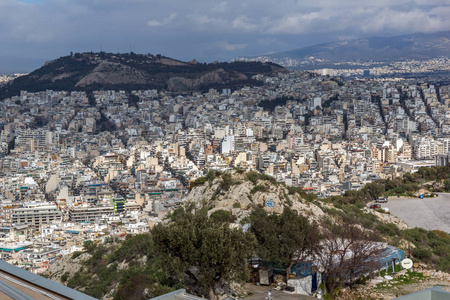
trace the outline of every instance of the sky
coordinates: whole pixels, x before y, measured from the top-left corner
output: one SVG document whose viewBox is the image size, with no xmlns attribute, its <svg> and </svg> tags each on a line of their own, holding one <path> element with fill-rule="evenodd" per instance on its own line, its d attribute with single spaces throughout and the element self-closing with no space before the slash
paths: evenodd
<svg viewBox="0 0 450 300">
<path fill-rule="evenodd" d="M 101 51 L 117 53 L 126 52 L 160 54 L 185 61 L 195 59 L 203 62 L 226 61 L 239 56 L 253 56 L 296 49 L 315 44 L 371 36 L 390 36 L 418 32 L 450 31 L 450 0 L 277 0 L 95 0 L 0 0 L 0 73 L 29 72 L 39 67 L 46 61 L 67 55 L 71 52 Z"/>
</svg>

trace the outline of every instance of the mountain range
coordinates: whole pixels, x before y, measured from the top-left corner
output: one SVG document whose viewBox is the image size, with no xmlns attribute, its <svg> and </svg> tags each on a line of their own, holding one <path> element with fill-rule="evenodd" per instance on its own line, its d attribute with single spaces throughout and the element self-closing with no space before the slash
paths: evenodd
<svg viewBox="0 0 450 300">
<path fill-rule="evenodd" d="M 88 52 L 71 54 L 46 63 L 40 68 L 27 75 L 19 77 L 0 89 L 0 99 L 17 95 L 23 90 L 30 92 L 50 90 L 82 90 L 87 91 L 103 89 L 128 90 L 141 89 L 152 89 L 165 90 L 171 92 L 202 91 L 212 88 L 233 88 L 250 84 L 254 85 L 259 83 L 251 77 L 257 74 L 267 74 L 286 70 L 282 67 L 272 63 L 253 62 L 211 63 L 200 63 L 195 60 L 185 62 L 159 55 L 128 53 L 124 54 L 100 53 Z"/>
<path fill-rule="evenodd" d="M 289 51 L 251 57 L 241 57 L 234 60 L 237 61 L 271 61 L 282 65 L 288 67 L 312 64 L 351 62 L 361 62 L 374 61 L 385 62 L 406 60 L 410 59 L 425 60 L 443 56 L 450 57 L 450 31 L 429 34 L 419 33 L 389 37 L 372 37 L 320 44 L 301 48 Z"/>
</svg>

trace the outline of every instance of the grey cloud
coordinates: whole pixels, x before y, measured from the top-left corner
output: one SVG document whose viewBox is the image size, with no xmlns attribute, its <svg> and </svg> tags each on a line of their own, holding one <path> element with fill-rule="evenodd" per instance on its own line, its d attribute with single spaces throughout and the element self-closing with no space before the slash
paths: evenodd
<svg viewBox="0 0 450 300">
<path fill-rule="evenodd" d="M 317 0 L 313 1 L 295 0 L 274 1 L 270 0 L 233 0 L 219 1 L 197 0 L 58 0 L 42 0 L 36 4 L 23 3 L 17 0 L 0 0 L 0 56 L 47 60 L 76 51 L 98 51 L 101 47 L 105 52 L 129 51 L 130 44 L 134 52 L 149 53 L 159 53 L 181 59 L 196 58 L 203 61 L 224 60 L 243 55 L 256 55 L 269 52 L 284 51 L 316 43 L 332 41 L 348 37 L 358 37 L 370 35 L 389 35 L 416 32 L 428 32 L 450 30 L 450 2 L 442 0 L 340 0 Z"/>
</svg>

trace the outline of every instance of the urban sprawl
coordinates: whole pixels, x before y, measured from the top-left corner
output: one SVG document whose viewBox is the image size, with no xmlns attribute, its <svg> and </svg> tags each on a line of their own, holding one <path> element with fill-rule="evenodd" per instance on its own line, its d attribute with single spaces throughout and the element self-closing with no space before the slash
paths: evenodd
<svg viewBox="0 0 450 300">
<path fill-rule="evenodd" d="M 206 93 L 197 92 L 175 95 L 158 90 L 74 92 L 60 91 L 25 92 L 0 102 L 0 213 L 0 258 L 39 273 L 44 272 L 57 258 L 83 249 L 83 242 L 87 240 L 114 238 L 145 232 L 183 202 L 191 183 L 211 170 L 241 169 L 246 171 L 253 170 L 270 175 L 289 186 L 300 187 L 321 197 L 340 194 L 351 189 L 359 189 L 373 180 L 401 177 L 404 173 L 416 171 L 421 166 L 445 165 L 450 157 L 450 87 L 404 81 L 335 78 L 309 72 L 292 71 L 271 76 L 253 76 L 263 85 L 236 89 L 210 90 Z"/>
</svg>

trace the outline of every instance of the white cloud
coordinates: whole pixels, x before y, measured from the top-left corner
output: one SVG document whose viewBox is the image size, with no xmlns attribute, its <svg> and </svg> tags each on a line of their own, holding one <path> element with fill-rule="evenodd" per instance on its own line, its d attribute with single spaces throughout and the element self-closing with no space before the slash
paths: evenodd
<svg viewBox="0 0 450 300">
<path fill-rule="evenodd" d="M 248 32 L 257 30 L 258 29 L 258 25 L 256 24 L 249 23 L 246 16 L 239 16 L 232 21 L 232 27 L 239 30 L 243 30 Z"/>
<path fill-rule="evenodd" d="M 151 20 L 149 21 L 148 22 L 148 26 L 153 27 L 157 27 L 165 25 L 163 23 L 156 20 Z"/>
<path fill-rule="evenodd" d="M 166 25 L 170 23 L 174 20 L 176 19 L 177 13 L 173 13 L 168 17 L 163 20 L 164 21 L 152 20 L 148 21 L 148 26 L 153 27 L 158 27 Z"/>
<path fill-rule="evenodd" d="M 5 55 L 17 55 L 51 58 L 74 51 L 88 51 L 100 49 L 100 43 L 106 51 L 128 50 L 131 43 L 136 52 L 149 53 L 160 53 L 180 58 L 187 57 L 196 57 L 200 59 L 225 58 L 235 55 L 256 55 L 273 51 L 289 50 L 320 42 L 340 40 L 344 37 L 380 36 L 418 32 L 429 32 L 450 30 L 450 0 L 316 0 L 312 1 L 292 0 L 275 1 L 271 0 L 224 0 L 216 1 L 194 0 L 187 1 L 183 0 L 41 0 L 37 3 L 24 3 L 18 0 L 0 0 L 0 54 Z M 165 30 L 154 30 L 161 27 Z"/>
</svg>

